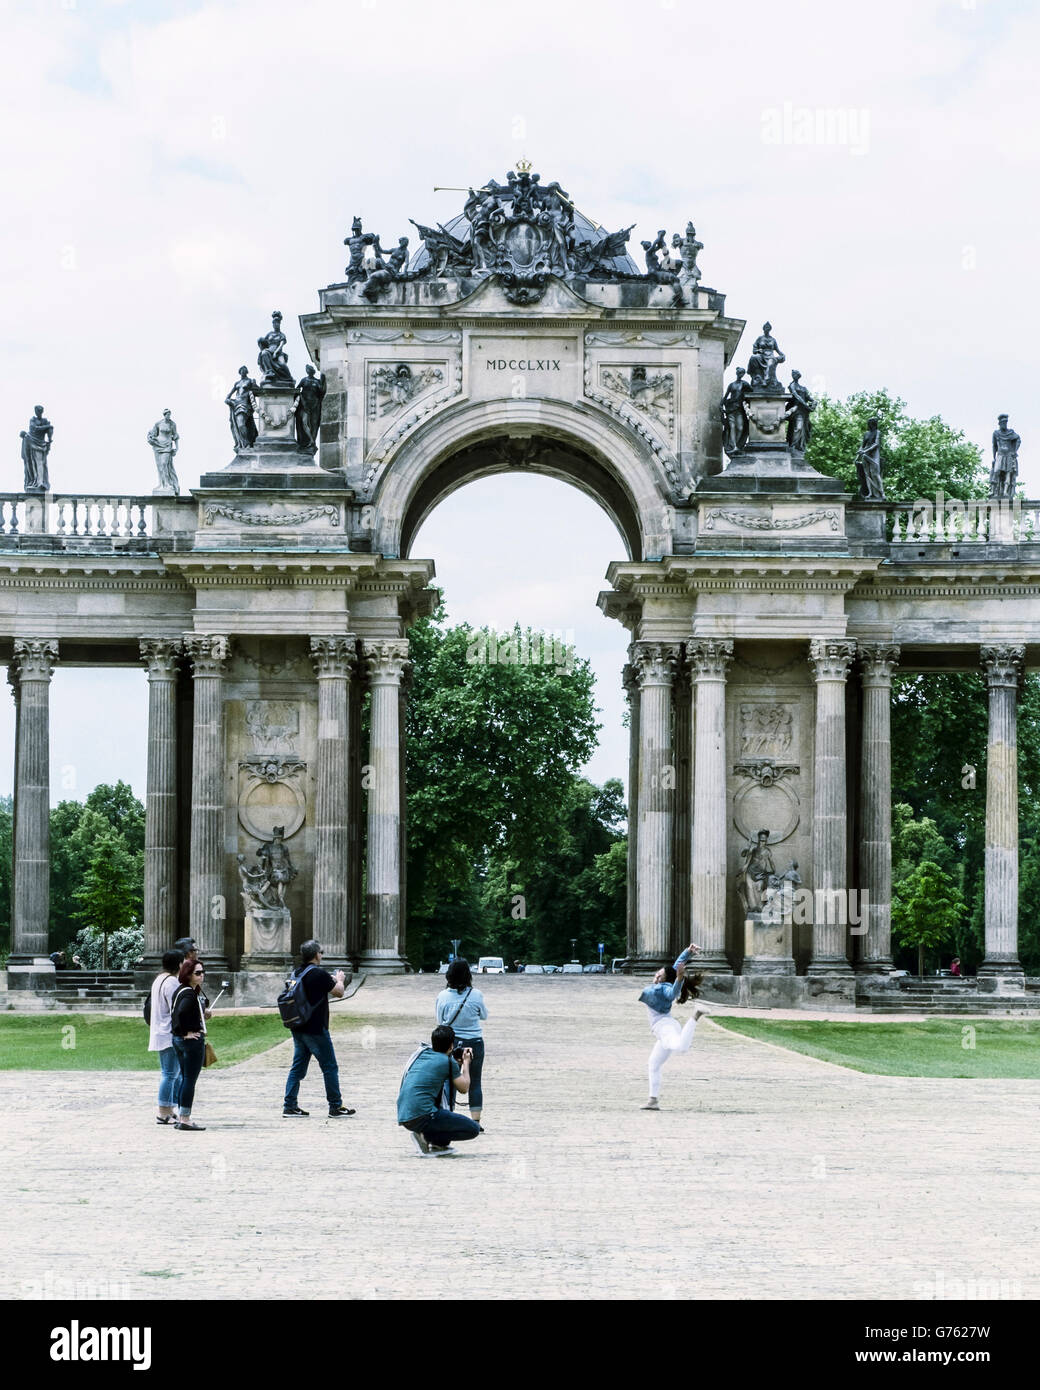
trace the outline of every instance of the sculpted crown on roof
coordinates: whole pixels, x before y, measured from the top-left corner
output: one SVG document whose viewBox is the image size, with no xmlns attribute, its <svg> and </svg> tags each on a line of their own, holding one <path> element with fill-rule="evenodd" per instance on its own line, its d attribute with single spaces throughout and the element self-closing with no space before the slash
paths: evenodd
<svg viewBox="0 0 1040 1390">
<path fill-rule="evenodd" d="M 360 296 L 375 304 L 397 283 L 437 279 L 466 280 L 497 276 L 509 302 L 520 305 L 536 303 L 542 296 L 552 275 L 569 282 L 639 282 L 670 287 L 673 308 L 691 304 L 701 273 L 695 262 L 701 246 L 691 222 L 682 236 L 676 233 L 669 242 L 662 229 L 654 241 L 642 242 L 647 272 L 641 274 L 625 248 L 633 226 L 609 234 L 580 212 L 558 181 L 543 184 L 528 162 L 521 160 L 503 184 L 492 178 L 479 188 L 469 188 L 463 211 L 446 225 L 427 226 L 413 221 L 424 244 L 408 263 L 408 237 L 400 237 L 392 251 L 383 250 L 378 234 L 364 232 L 360 217 L 354 219 L 351 235 L 344 240 L 351 253 L 346 272 L 347 286 L 357 286 Z"/>
</svg>

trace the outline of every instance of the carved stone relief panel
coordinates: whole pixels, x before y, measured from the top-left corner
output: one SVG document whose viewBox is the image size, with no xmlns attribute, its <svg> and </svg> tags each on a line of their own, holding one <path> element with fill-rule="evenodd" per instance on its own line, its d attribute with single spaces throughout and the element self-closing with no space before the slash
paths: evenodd
<svg viewBox="0 0 1040 1390">
<path fill-rule="evenodd" d="M 674 449 L 676 441 L 676 421 L 678 410 L 678 368 L 638 365 L 600 364 L 599 379 L 601 387 L 625 398 L 638 411 L 650 420 Z"/>
</svg>

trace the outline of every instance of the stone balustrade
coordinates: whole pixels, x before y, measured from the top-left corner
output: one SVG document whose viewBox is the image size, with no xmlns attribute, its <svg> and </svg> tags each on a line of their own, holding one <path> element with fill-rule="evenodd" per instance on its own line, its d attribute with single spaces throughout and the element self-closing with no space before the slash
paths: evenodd
<svg viewBox="0 0 1040 1390">
<path fill-rule="evenodd" d="M 129 541 L 150 541 L 155 535 L 194 531 L 197 504 L 192 497 L 157 497 L 150 495 L 52 493 L 44 494 L 0 493 L 0 537 L 17 538 L 40 536 L 63 543 L 112 545 Z M 161 508 L 167 524 L 157 525 L 156 514 Z"/>
<path fill-rule="evenodd" d="M 986 499 L 959 500 L 940 498 L 886 504 L 885 538 L 893 544 L 1005 544 L 1040 543 L 1040 502 L 1019 500 L 999 502 Z"/>
</svg>

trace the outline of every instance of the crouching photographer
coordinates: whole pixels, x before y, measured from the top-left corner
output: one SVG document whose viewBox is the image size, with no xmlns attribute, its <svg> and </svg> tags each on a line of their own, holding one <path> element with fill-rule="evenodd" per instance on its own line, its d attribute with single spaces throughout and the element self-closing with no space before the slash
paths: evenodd
<svg viewBox="0 0 1040 1390">
<path fill-rule="evenodd" d="M 422 1046 L 410 1058 L 402 1077 L 397 1104 L 398 1123 L 409 1131 L 418 1150 L 423 1154 L 441 1154 L 453 1152 L 450 1142 L 476 1138 L 480 1132 L 480 1125 L 466 1116 L 452 1112 L 444 1103 L 452 1090 L 465 1095 L 470 1089 L 471 1048 L 461 1047 L 461 1056 L 452 1055 L 457 1046 L 454 1029 L 447 1025 L 438 1025 L 431 1034 L 431 1046 Z"/>
</svg>

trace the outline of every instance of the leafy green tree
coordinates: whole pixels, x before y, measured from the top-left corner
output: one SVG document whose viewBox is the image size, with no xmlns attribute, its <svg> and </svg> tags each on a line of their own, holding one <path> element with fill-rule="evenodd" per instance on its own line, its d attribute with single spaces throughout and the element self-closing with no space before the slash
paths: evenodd
<svg viewBox="0 0 1040 1390">
<path fill-rule="evenodd" d="M 97 841 L 109 831 L 116 833 L 135 862 L 129 900 L 133 920 L 141 921 L 143 913 L 144 808 L 127 784 L 119 782 L 114 785 L 100 784 L 87 796 L 85 803 L 64 800 L 50 812 L 51 873 L 50 939 L 52 947 L 69 949 L 81 923 L 79 891 L 83 886 Z"/>
<path fill-rule="evenodd" d="M 602 940 L 609 955 L 623 954 L 626 928 L 624 879 L 619 890 L 616 857 L 610 869 L 602 862 L 626 843 L 620 827 L 625 817 L 622 783 L 612 778 L 599 788 L 582 777 L 574 777 L 562 807 L 564 814 L 559 834 L 552 847 L 527 861 L 509 861 L 506 874 L 489 875 L 485 899 L 495 914 L 497 940 L 507 942 L 511 955 L 547 961 L 570 959 L 573 951 L 585 962 L 596 959 L 598 942 Z M 526 916 L 518 920 L 514 915 L 516 898 L 521 895 Z"/>
<path fill-rule="evenodd" d="M 136 856 L 130 852 L 119 833 L 108 826 L 94 841 L 82 885 L 74 894 L 80 905 L 78 914 L 80 921 L 103 936 L 103 969 L 107 968 L 107 942 L 109 934 L 135 926 L 134 906 L 137 869 Z M 85 810 L 84 819 L 99 813 Z"/>
<path fill-rule="evenodd" d="M 145 845 L 145 808 L 128 784 L 119 781 L 115 784 L 98 784 L 88 795 L 85 802 L 86 808 L 103 816 L 112 828 L 120 834 L 128 850 L 134 854 L 143 853 Z"/>
<path fill-rule="evenodd" d="M 933 497 L 940 489 L 948 496 L 963 499 L 986 496 L 989 478 L 978 447 L 937 416 L 919 420 L 908 415 L 905 401 L 882 389 L 854 394 L 842 403 L 822 396 L 813 415 L 812 434 L 805 461 L 823 473 L 841 479 L 852 493 L 860 490 L 854 462 L 870 417 L 878 417 L 882 438 L 882 467 L 886 496 L 892 500 L 910 501 Z"/>
<path fill-rule="evenodd" d="M 917 948 L 918 959 L 917 975 L 924 976 L 924 950 L 935 948 L 950 941 L 964 914 L 965 906 L 961 891 L 953 877 L 932 861 L 925 860 L 910 871 L 900 883 L 899 890 L 893 894 L 892 913 L 893 933 L 900 944 Z"/>
<path fill-rule="evenodd" d="M 467 901 L 476 874 L 486 876 L 492 856 L 529 865 L 548 850 L 559 836 L 574 775 L 595 749 L 597 732 L 590 665 L 518 627 L 506 634 L 445 624 L 443 605 L 433 618 L 420 620 L 408 631 L 414 678 L 407 713 L 408 873 L 409 952 L 415 956 L 418 932 L 432 930 L 434 917 L 454 899 L 457 908 Z M 438 919 L 428 953 L 432 961 L 446 935 Z M 532 652 L 551 660 L 532 661 Z"/>
</svg>

